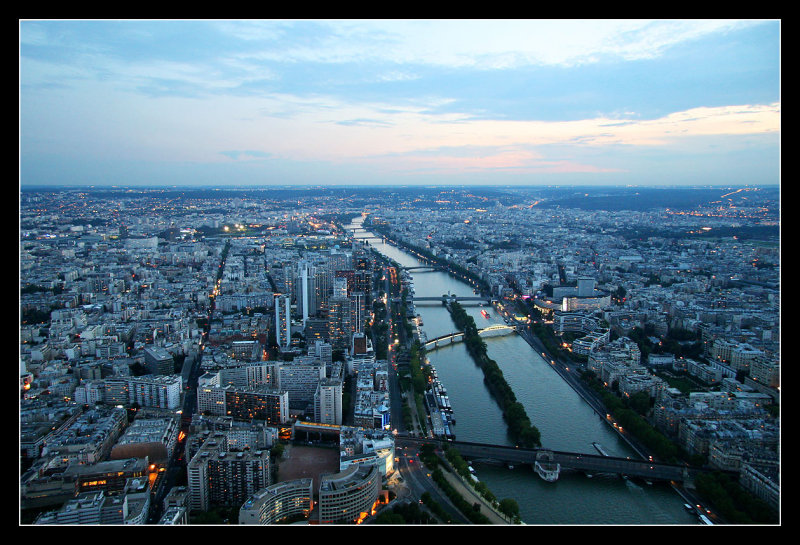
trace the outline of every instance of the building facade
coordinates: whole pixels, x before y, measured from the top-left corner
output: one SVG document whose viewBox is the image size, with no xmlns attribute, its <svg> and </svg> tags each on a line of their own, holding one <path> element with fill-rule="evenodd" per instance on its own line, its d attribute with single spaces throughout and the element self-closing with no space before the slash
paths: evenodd
<svg viewBox="0 0 800 545">
<path fill-rule="evenodd" d="M 370 465 L 356 465 L 351 466 L 339 473 L 322 477 L 319 490 L 318 521 L 322 524 L 348 524 L 358 522 L 373 512 L 374 507 L 378 499 L 381 483 L 381 475 L 377 467 Z"/>
<path fill-rule="evenodd" d="M 197 453 L 192 458 L 187 467 L 188 477 L 188 503 L 191 510 L 208 510 L 211 505 L 241 506 L 254 492 L 271 485 L 270 454 L 267 450 L 259 451 L 228 452 L 225 434 L 217 433 L 208 438 Z"/>
<path fill-rule="evenodd" d="M 314 507 L 313 496 L 313 478 L 304 478 L 290 481 L 280 482 L 258 491 L 249 497 L 241 507 L 239 513 L 239 525 L 262 525 L 273 524 L 288 517 L 299 516 L 308 517 Z"/>
</svg>

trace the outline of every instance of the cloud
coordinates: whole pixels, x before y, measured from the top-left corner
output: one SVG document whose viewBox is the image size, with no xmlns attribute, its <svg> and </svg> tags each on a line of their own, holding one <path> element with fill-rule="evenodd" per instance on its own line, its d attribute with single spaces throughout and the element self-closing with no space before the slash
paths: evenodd
<svg viewBox="0 0 800 545">
<path fill-rule="evenodd" d="M 399 133 L 407 134 L 413 130 L 415 137 L 392 140 L 390 136 L 382 141 L 396 150 L 403 147 L 404 151 L 437 149 L 458 146 L 510 146 L 515 145 L 536 146 L 570 143 L 588 146 L 616 145 L 639 146 L 667 145 L 670 141 L 683 136 L 744 135 L 776 132 L 780 130 L 780 106 L 776 103 L 768 105 L 741 105 L 712 108 L 704 107 L 670 114 L 654 120 L 633 119 L 624 121 L 601 118 L 565 122 L 480 120 L 465 121 L 456 116 L 441 116 L 407 115 L 405 122 L 395 121 Z"/>
<path fill-rule="evenodd" d="M 609 172 L 626 170 L 624 151 L 686 152 L 692 139 L 702 138 L 705 150 L 719 140 L 719 150 L 752 136 L 780 134 L 779 75 L 777 25 L 773 21 L 505 20 L 268 20 L 260 21 L 21 21 L 20 26 L 20 146 L 30 158 L 35 152 L 78 157 L 87 164 L 100 159 L 167 161 L 230 167 L 237 163 L 256 168 L 263 162 L 297 165 L 376 166 L 401 172 Z"/>
<path fill-rule="evenodd" d="M 532 66 L 576 66 L 612 59 L 628 61 L 655 58 L 676 44 L 757 24 L 763 21 L 687 20 L 549 20 L 527 19 L 454 20 L 348 20 L 114 21 L 21 21 L 20 28 L 21 56 L 93 70 L 139 85 L 145 78 L 181 78 L 207 92 L 232 89 L 249 81 L 270 81 L 291 68 L 303 65 L 354 65 L 368 68 L 374 81 L 400 82 L 418 79 L 418 67 L 488 70 L 506 70 Z M 222 76 L 229 82 L 219 85 Z"/>
<path fill-rule="evenodd" d="M 223 151 L 218 153 L 234 160 L 245 159 L 263 159 L 270 158 L 271 154 L 262 151 L 254 150 L 232 150 L 228 151 Z"/>
<path fill-rule="evenodd" d="M 371 119 L 350 119 L 348 120 L 344 120 L 336 121 L 337 124 L 345 126 L 358 126 L 381 127 L 387 127 L 392 125 L 385 120 Z"/>
<path fill-rule="evenodd" d="M 532 65 L 559 65 L 572 66 L 612 59 L 630 61 L 657 57 L 670 47 L 716 33 L 722 33 L 763 22 L 715 20 L 598 20 L 480 19 L 458 20 L 380 20 L 291 22 L 287 24 L 303 38 L 293 40 L 289 34 L 279 50 L 266 48 L 255 53 L 263 59 L 334 63 L 376 61 L 397 65 L 422 65 L 499 70 Z M 320 35 L 315 41 L 308 38 L 308 26 Z"/>
<path fill-rule="evenodd" d="M 393 171 L 398 174 L 407 173 L 436 172 L 444 174 L 471 173 L 512 173 L 516 174 L 529 173 L 601 173 L 620 172 L 618 168 L 610 168 L 567 160 L 552 160 L 544 159 L 541 154 L 528 151 L 497 150 L 496 152 L 469 157 L 462 154 L 451 155 L 413 154 L 406 155 L 404 162 L 393 164 Z M 375 162 L 380 163 L 380 159 Z"/>
</svg>

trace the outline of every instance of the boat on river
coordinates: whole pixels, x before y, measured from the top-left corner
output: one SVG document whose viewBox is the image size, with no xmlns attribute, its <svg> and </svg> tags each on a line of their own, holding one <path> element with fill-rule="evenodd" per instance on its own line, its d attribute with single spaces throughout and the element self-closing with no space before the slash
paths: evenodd
<svg viewBox="0 0 800 545">
<path fill-rule="evenodd" d="M 552 451 L 543 450 L 536 454 L 536 460 L 534 466 L 534 470 L 541 478 L 547 482 L 555 482 L 558 478 L 560 474 L 560 464 L 554 461 Z"/>
<path fill-rule="evenodd" d="M 556 463 L 543 463 L 536 460 L 534 467 L 535 471 L 541 478 L 547 482 L 555 482 L 558 478 L 560 474 L 560 464 Z"/>
</svg>

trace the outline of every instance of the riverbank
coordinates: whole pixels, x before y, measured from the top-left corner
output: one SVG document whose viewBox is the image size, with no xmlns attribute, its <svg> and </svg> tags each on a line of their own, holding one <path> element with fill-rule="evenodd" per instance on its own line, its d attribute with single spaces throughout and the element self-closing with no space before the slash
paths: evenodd
<svg viewBox="0 0 800 545">
<path fill-rule="evenodd" d="M 440 456 L 441 463 L 448 469 L 441 472 L 447 481 L 464 499 L 472 504 L 478 503 L 480 506 L 480 513 L 484 515 L 488 519 L 490 524 L 497 525 L 495 524 L 503 525 L 514 524 L 514 522 L 496 509 L 490 502 L 483 497 L 471 486 L 464 481 L 447 462 Z"/>
</svg>

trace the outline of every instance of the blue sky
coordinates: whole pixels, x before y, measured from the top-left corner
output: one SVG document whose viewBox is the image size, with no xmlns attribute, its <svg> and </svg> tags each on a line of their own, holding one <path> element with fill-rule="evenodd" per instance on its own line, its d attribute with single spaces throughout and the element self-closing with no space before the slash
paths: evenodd
<svg viewBox="0 0 800 545">
<path fill-rule="evenodd" d="M 410 185 L 414 184 L 591 185 L 716 185 L 777 184 L 780 179 L 780 21 L 774 20 L 489 20 L 21 20 L 19 26 L 20 185 Z"/>
</svg>

